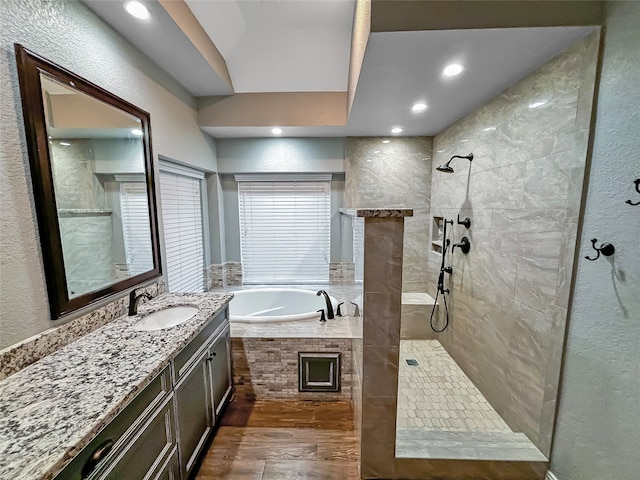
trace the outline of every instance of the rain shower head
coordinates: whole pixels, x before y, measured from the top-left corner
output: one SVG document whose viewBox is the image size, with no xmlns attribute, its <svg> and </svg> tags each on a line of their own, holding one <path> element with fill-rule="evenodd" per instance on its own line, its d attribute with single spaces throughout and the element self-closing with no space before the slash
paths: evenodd
<svg viewBox="0 0 640 480">
<path fill-rule="evenodd" d="M 451 157 L 449 161 L 448 161 L 444 164 L 437 167 L 436 170 L 441 172 L 448 173 L 453 173 L 454 169 L 450 166 L 451 161 L 456 158 L 462 158 L 467 159 L 470 161 L 472 161 L 474 157 L 473 153 L 471 153 L 466 156 L 461 156 L 455 155 Z"/>
</svg>

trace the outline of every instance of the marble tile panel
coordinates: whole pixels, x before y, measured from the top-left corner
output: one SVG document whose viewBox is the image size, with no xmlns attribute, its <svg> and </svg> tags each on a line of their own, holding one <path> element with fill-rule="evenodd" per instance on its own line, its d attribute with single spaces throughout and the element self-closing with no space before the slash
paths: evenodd
<svg viewBox="0 0 640 480">
<path fill-rule="evenodd" d="M 506 296 L 513 296 L 518 264 L 518 257 L 473 243 L 469 254 L 463 255 L 459 249 L 450 257 L 454 270 L 451 276 L 455 287 L 460 288 L 470 284 L 472 280 L 482 285 L 487 295 L 493 295 L 498 294 Z"/>
<path fill-rule="evenodd" d="M 549 315 L 554 314 L 557 298 L 557 286 L 559 274 L 558 269 L 558 263 L 551 261 L 535 260 L 525 257 L 518 257 L 517 275 L 515 281 L 515 299 L 540 312 Z"/>
<path fill-rule="evenodd" d="M 573 273 L 574 260 L 576 252 L 577 231 L 578 227 L 577 223 L 565 223 L 562 238 L 560 258 L 558 264 L 558 273 L 556 287 L 556 297 L 555 302 L 557 306 L 564 308 L 568 308 L 569 300 L 570 296 L 571 280 Z"/>
<path fill-rule="evenodd" d="M 494 210 L 492 217 L 492 248 L 519 256 L 552 261 L 557 261 L 560 256 L 564 211 L 548 209 L 542 210 L 517 210 L 508 209 L 504 210 Z"/>
<path fill-rule="evenodd" d="M 388 397 L 397 395 L 397 375 L 399 348 L 387 346 L 374 346 L 365 344 L 363 350 L 363 390 L 365 399 L 369 397 Z"/>
<path fill-rule="evenodd" d="M 471 192 L 470 201 L 468 207 L 475 208 L 479 207 L 486 208 L 515 209 L 519 209 L 523 207 L 523 199 L 525 171 L 525 163 L 522 162 L 481 172 L 473 175 L 470 181 L 471 185 Z"/>
<path fill-rule="evenodd" d="M 400 333 L 400 324 L 401 296 L 396 293 L 387 294 L 379 292 L 373 293 L 364 292 L 364 301 L 367 308 L 363 329 L 363 337 L 365 346 L 369 345 L 378 346 L 394 346 L 398 345 Z"/>
<path fill-rule="evenodd" d="M 573 157 L 572 153 L 568 153 L 528 160 L 525 165 L 524 199 L 524 209 L 561 209 L 565 208 L 569 191 L 571 168 Z"/>
</svg>

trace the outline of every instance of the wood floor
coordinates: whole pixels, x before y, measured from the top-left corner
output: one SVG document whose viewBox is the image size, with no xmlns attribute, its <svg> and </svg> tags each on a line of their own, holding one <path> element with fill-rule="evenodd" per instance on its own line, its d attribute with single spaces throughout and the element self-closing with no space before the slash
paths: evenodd
<svg viewBox="0 0 640 480">
<path fill-rule="evenodd" d="M 259 401 L 252 403 L 241 403 L 231 402 L 221 420 L 221 425 L 211 446 L 202 462 L 196 480 L 217 480 L 222 479 L 245 480 L 358 480 L 359 446 L 355 436 L 351 404 L 347 402 Z"/>
</svg>

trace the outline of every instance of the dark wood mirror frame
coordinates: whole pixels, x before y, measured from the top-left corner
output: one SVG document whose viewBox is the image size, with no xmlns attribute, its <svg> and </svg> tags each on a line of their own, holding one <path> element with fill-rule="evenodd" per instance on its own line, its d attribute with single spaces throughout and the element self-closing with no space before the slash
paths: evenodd
<svg viewBox="0 0 640 480">
<path fill-rule="evenodd" d="M 52 321 L 53 320 L 147 281 L 162 276 L 160 256 L 154 176 L 151 146 L 150 117 L 148 113 L 94 84 L 30 51 L 19 44 L 15 44 L 18 74 L 34 195 Z M 44 107 L 42 100 L 40 72 L 90 96 L 115 107 L 139 119 L 143 133 L 145 173 L 149 211 L 153 266 L 152 270 L 115 282 L 99 290 L 86 293 L 70 298 L 67 285 L 53 179 Z"/>
</svg>

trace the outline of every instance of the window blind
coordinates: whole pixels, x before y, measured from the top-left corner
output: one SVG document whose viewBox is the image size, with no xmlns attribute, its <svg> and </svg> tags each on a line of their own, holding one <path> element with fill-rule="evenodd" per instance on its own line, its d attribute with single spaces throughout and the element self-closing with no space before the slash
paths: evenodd
<svg viewBox="0 0 640 480">
<path fill-rule="evenodd" d="M 153 269 L 153 261 L 147 191 L 145 181 L 136 181 L 134 182 L 120 182 L 120 201 L 125 253 L 128 275 L 133 276 Z"/>
<path fill-rule="evenodd" d="M 161 170 L 160 175 L 160 181 L 165 249 L 165 259 L 168 288 L 169 292 L 204 292 L 204 261 L 201 186 L 201 179 Z"/>
<path fill-rule="evenodd" d="M 239 208 L 243 273 L 245 283 L 270 283 L 275 284 L 304 283 L 328 283 L 330 244 L 330 181 L 295 181 L 238 181 Z"/>
</svg>

